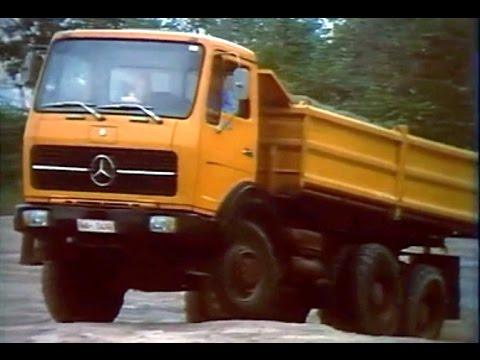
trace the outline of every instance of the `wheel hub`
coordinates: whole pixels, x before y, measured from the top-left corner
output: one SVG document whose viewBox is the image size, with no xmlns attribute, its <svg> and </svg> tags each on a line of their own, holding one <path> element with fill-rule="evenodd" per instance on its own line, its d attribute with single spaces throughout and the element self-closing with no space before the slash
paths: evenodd
<svg viewBox="0 0 480 360">
<path fill-rule="evenodd" d="M 255 290 L 261 279 L 261 265 L 258 257 L 255 252 L 249 249 L 241 249 L 236 252 L 233 263 L 234 286 L 237 288 L 237 291 L 241 297 L 246 297 L 251 295 Z"/>
<path fill-rule="evenodd" d="M 375 282 L 372 289 L 372 301 L 375 306 L 379 306 L 380 307 L 384 304 L 385 300 L 385 294 L 383 286 L 380 282 Z"/>
<path fill-rule="evenodd" d="M 426 303 L 421 303 L 419 307 L 419 324 L 420 328 L 424 328 L 425 327 L 429 320 L 429 308 Z"/>
</svg>

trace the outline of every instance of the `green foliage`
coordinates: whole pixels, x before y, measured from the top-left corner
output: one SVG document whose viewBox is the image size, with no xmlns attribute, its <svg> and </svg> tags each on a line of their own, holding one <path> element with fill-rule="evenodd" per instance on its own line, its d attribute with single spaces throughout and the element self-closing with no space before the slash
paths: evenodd
<svg viewBox="0 0 480 360">
<path fill-rule="evenodd" d="M 318 48 L 323 58 L 316 62 L 316 66 L 320 81 L 312 89 L 312 96 L 328 104 L 360 114 L 381 125 L 408 124 L 414 134 L 462 147 L 472 148 L 474 144 L 474 107 L 473 80 L 475 71 L 473 62 L 474 56 L 474 21 L 466 19 L 350 19 L 335 28 L 335 35 L 332 41 L 323 43 Z"/>
<path fill-rule="evenodd" d="M 22 139 L 23 132 L 26 116 L 24 112 L 14 108 L 6 107 L 0 107 L 0 201 L 0 214 L 5 214 L 12 213 L 14 207 L 18 202 L 20 198 L 21 188 L 21 169 Z"/>
</svg>

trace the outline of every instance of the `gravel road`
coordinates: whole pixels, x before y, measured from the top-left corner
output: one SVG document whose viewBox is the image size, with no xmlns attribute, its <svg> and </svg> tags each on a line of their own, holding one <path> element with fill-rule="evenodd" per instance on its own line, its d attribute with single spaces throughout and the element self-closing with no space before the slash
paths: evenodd
<svg viewBox="0 0 480 360">
<path fill-rule="evenodd" d="M 311 311 L 306 324 L 291 324 L 268 321 L 219 321 L 196 324 L 186 324 L 183 309 L 183 293 L 146 293 L 130 290 L 126 295 L 124 305 L 117 320 L 111 324 L 76 323 L 68 324 L 58 324 L 51 320 L 43 301 L 40 284 L 41 267 L 28 267 L 18 265 L 20 242 L 20 235 L 12 230 L 12 218 L 8 216 L 0 217 L 0 342 L 201 342 L 405 342 L 425 342 L 420 339 L 393 337 L 376 337 L 343 332 L 319 323 L 314 311 Z M 462 256 L 461 268 L 462 321 L 447 321 L 442 332 L 441 341 L 450 341 L 471 342 L 478 341 L 478 240 L 451 239 L 448 244 L 451 252 Z"/>
</svg>

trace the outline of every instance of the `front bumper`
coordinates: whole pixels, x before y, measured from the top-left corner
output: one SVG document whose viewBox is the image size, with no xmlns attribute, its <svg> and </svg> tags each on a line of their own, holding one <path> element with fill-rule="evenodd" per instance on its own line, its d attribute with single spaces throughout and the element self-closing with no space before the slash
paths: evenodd
<svg viewBox="0 0 480 360">
<path fill-rule="evenodd" d="M 40 237 L 51 237 L 85 236 L 89 234 L 77 231 L 77 219 L 85 219 L 108 220 L 114 221 L 116 230 L 114 234 L 92 234 L 96 236 L 113 237 L 129 237 L 155 239 L 176 238 L 203 239 L 212 238 L 212 234 L 216 232 L 217 222 L 212 218 L 189 212 L 172 210 L 128 208 L 108 208 L 27 203 L 25 204 L 17 205 L 14 218 L 14 227 L 16 231 L 25 233 Z M 176 230 L 171 233 L 158 233 L 150 231 L 150 217 L 155 215 L 169 216 L 176 218 Z M 49 211 L 47 227 L 27 227 L 21 214 L 26 210 L 45 210 Z"/>
</svg>

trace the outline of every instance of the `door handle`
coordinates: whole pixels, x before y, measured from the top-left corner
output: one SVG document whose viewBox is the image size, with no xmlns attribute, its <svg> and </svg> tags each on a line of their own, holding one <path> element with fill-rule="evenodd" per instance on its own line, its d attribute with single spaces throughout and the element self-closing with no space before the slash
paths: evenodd
<svg viewBox="0 0 480 360">
<path fill-rule="evenodd" d="M 248 148 L 244 148 L 242 151 L 242 154 L 248 157 L 253 157 L 254 153 L 252 152 L 254 151 Z"/>
</svg>

